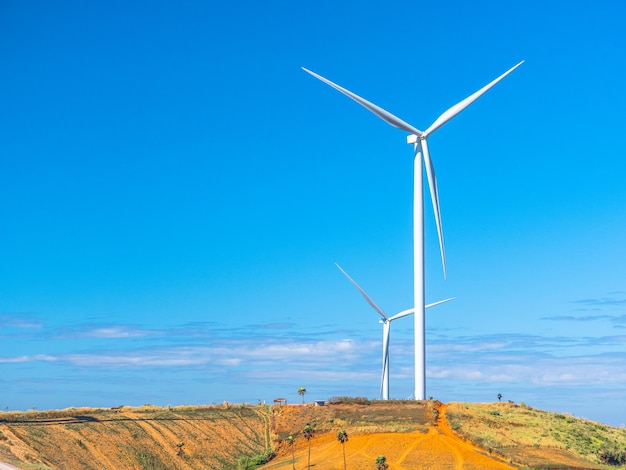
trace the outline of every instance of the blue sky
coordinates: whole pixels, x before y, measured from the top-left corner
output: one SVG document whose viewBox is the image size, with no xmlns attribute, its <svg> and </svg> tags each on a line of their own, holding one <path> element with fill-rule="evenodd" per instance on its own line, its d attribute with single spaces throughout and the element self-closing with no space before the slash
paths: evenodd
<svg viewBox="0 0 626 470">
<path fill-rule="evenodd" d="M 61 408 L 75 406 L 160 405 L 271 401 L 275 396 L 298 402 L 297 388 L 305 386 L 311 399 L 340 395 L 379 396 L 381 331 L 376 315 L 332 263 L 339 262 L 388 313 L 396 313 L 412 303 L 412 152 L 402 133 L 299 69 L 303 65 L 367 98 L 423 130 L 446 109 L 523 59 L 526 63 L 428 140 L 437 172 L 449 277 L 443 280 L 432 208 L 426 207 L 427 302 L 453 296 L 457 300 L 427 312 L 427 394 L 444 401 L 494 401 L 498 393 L 510 400 L 618 425 L 626 425 L 626 250 L 623 239 L 626 228 L 626 142 L 623 138 L 626 72 L 626 6 L 613 2 L 406 2 L 140 2 L 23 2 L 3 0 L 0 11 L 0 409 Z M 391 342 L 391 396 L 405 399 L 413 390 L 413 330 L 411 318 L 394 321 Z"/>
</svg>

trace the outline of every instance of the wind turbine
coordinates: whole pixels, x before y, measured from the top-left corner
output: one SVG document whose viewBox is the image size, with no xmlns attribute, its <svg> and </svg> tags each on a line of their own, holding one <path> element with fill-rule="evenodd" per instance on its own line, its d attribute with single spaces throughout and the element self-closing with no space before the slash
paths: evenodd
<svg viewBox="0 0 626 470">
<path fill-rule="evenodd" d="M 362 295 L 374 310 L 378 312 L 382 318 L 378 321 L 383 324 L 383 348 L 382 363 L 383 365 L 381 383 L 381 395 L 383 400 L 389 400 L 389 352 L 390 330 L 391 322 L 398 319 L 414 313 L 414 308 L 404 310 L 392 316 L 388 316 L 357 283 L 339 264 L 335 263 L 337 267 L 344 275 L 356 288 Z M 425 305 L 425 309 L 453 300 L 455 298 L 449 298 L 440 301 Z"/>
<path fill-rule="evenodd" d="M 418 129 L 380 107 L 302 66 L 303 70 L 349 97 L 391 125 L 409 133 L 406 143 L 414 145 L 414 185 L 413 212 L 414 222 L 413 226 L 414 250 L 414 297 L 415 351 L 415 389 L 414 396 L 416 400 L 423 400 L 426 396 L 425 334 L 424 227 L 424 215 L 423 180 L 422 159 L 424 162 L 436 223 L 441 254 L 444 277 L 446 277 L 446 263 L 437 185 L 434 168 L 431 160 L 427 142 L 428 137 L 443 125 L 470 105 L 500 81 L 521 65 L 522 61 L 468 97 L 451 107 L 443 113 L 424 131 Z"/>
</svg>

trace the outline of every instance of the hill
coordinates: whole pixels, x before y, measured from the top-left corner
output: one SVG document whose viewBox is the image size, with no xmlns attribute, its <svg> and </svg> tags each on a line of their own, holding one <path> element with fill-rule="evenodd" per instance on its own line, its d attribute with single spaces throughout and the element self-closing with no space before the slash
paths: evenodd
<svg viewBox="0 0 626 470">
<path fill-rule="evenodd" d="M 103 470 L 142 469 L 151 470 L 182 469 L 188 470 L 234 468 L 241 457 L 258 455 L 271 445 L 268 412 L 265 407 L 238 406 L 171 407 L 163 408 L 148 406 L 137 408 L 122 407 L 111 409 L 71 409 L 44 412 L 0 413 L 0 460 L 28 469 L 60 469 Z"/>
<path fill-rule="evenodd" d="M 308 442 L 300 435 L 304 422 L 311 422 L 316 430 L 315 436 L 311 441 L 311 464 L 317 470 L 343 469 L 343 456 L 341 444 L 336 439 L 337 432 L 343 428 L 349 433 L 349 439 L 345 446 L 348 468 L 375 469 L 376 456 L 385 455 L 390 470 L 401 469 L 584 469 L 615 469 L 626 463 L 626 429 L 619 429 L 557 413 L 550 413 L 511 403 L 472 404 L 466 403 L 453 403 L 446 405 L 435 401 L 419 402 L 401 402 L 391 401 L 344 405 L 331 405 L 325 410 L 295 407 L 274 410 L 273 425 L 281 441 L 274 460 L 261 468 L 265 470 L 292 469 L 292 459 L 296 460 L 296 468 L 306 468 L 308 460 Z M 296 436 L 293 449 L 285 440 L 289 434 Z"/>
<path fill-rule="evenodd" d="M 72 409 L 44 412 L 0 413 L 0 459 L 26 469 L 223 469 L 254 468 L 271 453 L 276 456 L 260 469 L 292 469 L 292 457 L 298 470 L 307 467 L 309 447 L 301 432 L 308 422 L 314 430 L 310 451 L 311 465 L 317 470 L 343 469 L 343 449 L 336 437 L 338 431 L 345 428 L 350 439 L 345 444 L 347 469 L 375 469 L 376 456 L 385 455 L 390 469 L 540 469 L 573 468 L 614 469 L 626 463 L 626 431 L 557 413 L 550 413 L 511 403 L 472 404 L 468 403 L 443 404 L 436 401 L 373 401 L 344 398 L 325 406 L 244 406 L 152 407 L 104 409 Z M 294 436 L 293 447 L 289 443 L 288 436 Z"/>
</svg>

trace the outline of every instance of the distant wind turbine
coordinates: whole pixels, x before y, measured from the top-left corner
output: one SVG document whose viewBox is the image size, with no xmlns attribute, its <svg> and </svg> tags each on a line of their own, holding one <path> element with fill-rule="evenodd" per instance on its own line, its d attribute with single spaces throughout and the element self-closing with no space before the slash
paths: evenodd
<svg viewBox="0 0 626 470">
<path fill-rule="evenodd" d="M 378 312 L 382 318 L 378 321 L 383 324 L 383 348 L 382 361 L 381 396 L 383 400 L 389 400 L 389 353 L 390 331 L 391 322 L 398 319 L 414 313 L 414 308 L 404 310 L 392 316 L 388 316 L 358 284 L 339 264 L 335 263 L 337 267 L 344 275 L 356 288 L 362 295 L 374 310 Z M 427 309 L 454 299 L 453 297 L 440 301 L 425 305 L 425 309 Z"/>
<path fill-rule="evenodd" d="M 409 133 L 407 143 L 414 145 L 414 198 L 413 202 L 414 228 L 414 274 L 415 348 L 415 389 L 414 396 L 416 400 L 424 400 L 426 395 L 425 332 L 425 287 L 424 246 L 424 210 L 422 158 L 425 166 L 436 223 L 441 254 L 444 277 L 446 276 L 446 263 L 437 186 L 434 167 L 430 158 L 427 140 L 430 135 L 466 108 L 491 88 L 521 65 L 522 61 L 468 97 L 451 107 L 439 116 L 425 131 L 421 131 L 380 107 L 302 66 L 303 70 L 349 97 L 391 125 Z"/>
</svg>

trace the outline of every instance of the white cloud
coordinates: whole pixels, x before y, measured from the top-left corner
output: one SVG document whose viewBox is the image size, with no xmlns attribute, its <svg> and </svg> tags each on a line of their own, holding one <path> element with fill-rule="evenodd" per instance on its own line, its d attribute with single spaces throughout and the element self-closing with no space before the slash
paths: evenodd
<svg viewBox="0 0 626 470">
<path fill-rule="evenodd" d="M 23 364 L 39 362 L 54 363 L 55 375 L 76 377 L 75 368 L 89 368 L 89 378 L 106 383 L 112 377 L 152 377 L 155 367 L 163 381 L 184 376 L 197 378 L 198 369 L 203 380 L 215 387 L 247 390 L 252 383 L 268 390 L 282 390 L 300 384 L 315 385 L 316 394 L 326 390 L 331 395 L 349 393 L 377 396 L 380 382 L 380 340 L 337 337 L 337 332 L 321 335 L 276 328 L 240 327 L 237 332 L 217 330 L 207 325 L 184 326 L 160 330 L 152 330 L 130 325 L 92 325 L 69 329 L 65 335 L 48 335 L 40 354 L 25 355 L 18 351 L 12 356 L 0 357 L 0 363 L 17 370 Z M 507 334 L 463 336 L 460 331 L 449 330 L 430 335 L 427 345 L 427 376 L 431 387 L 464 398 L 468 392 L 481 397 L 495 389 L 513 395 L 521 392 L 552 395 L 556 389 L 563 395 L 610 393 L 626 385 L 626 353 L 624 349 L 625 336 L 552 336 Z M 391 370 L 392 392 L 408 395 L 413 385 L 413 340 L 397 335 L 391 345 Z"/>
<path fill-rule="evenodd" d="M 352 340 L 310 341 L 297 342 L 293 341 L 283 342 L 276 340 L 262 342 L 254 338 L 246 340 L 214 340 L 211 346 L 179 346 L 159 348 L 149 347 L 143 349 L 112 351 L 100 351 L 51 355 L 23 356 L 0 358 L 0 362 L 10 363 L 52 360 L 78 366 L 113 368 L 142 367 L 174 367 L 199 365 L 232 367 L 251 366 L 275 367 L 282 370 L 286 367 L 321 366 L 333 368 L 336 364 L 347 363 L 358 363 L 363 351 L 368 352 L 375 343 L 366 342 L 358 343 Z"/>
<path fill-rule="evenodd" d="M 590 386 L 616 385 L 626 382 L 626 361 L 615 361 L 597 357 L 572 357 L 535 359 L 527 365 L 502 362 L 485 362 L 477 364 L 461 360 L 449 366 L 428 368 L 428 376 L 434 378 L 444 378 L 452 380 L 489 382 L 494 383 L 514 383 L 523 384 L 530 383 L 540 386 Z"/>
<path fill-rule="evenodd" d="M 52 362 L 57 360 L 56 356 L 42 354 L 40 355 L 26 355 L 11 357 L 6 357 L 4 358 L 0 357 L 0 363 L 4 363 L 8 364 L 13 363 L 25 363 L 30 362 L 41 361 Z"/>
<path fill-rule="evenodd" d="M 69 328 L 65 328 L 59 333 L 52 335 L 64 339 L 78 339 L 89 338 L 112 339 L 139 338 L 154 335 L 162 334 L 162 331 L 156 330 L 146 329 L 131 325 L 80 325 Z"/>
<path fill-rule="evenodd" d="M 30 314 L 4 314 L 0 316 L 0 328 L 7 328 L 9 327 L 27 329 L 38 329 L 42 327 L 42 323 L 36 319 Z"/>
</svg>

